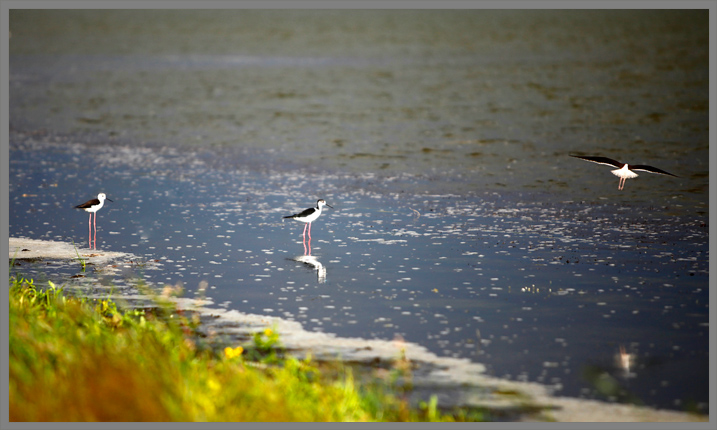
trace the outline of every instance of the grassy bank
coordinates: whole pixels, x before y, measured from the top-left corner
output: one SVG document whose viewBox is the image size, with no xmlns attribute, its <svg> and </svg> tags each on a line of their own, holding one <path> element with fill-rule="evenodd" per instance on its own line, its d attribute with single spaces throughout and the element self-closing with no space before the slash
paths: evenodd
<svg viewBox="0 0 717 430">
<path fill-rule="evenodd" d="M 198 321 L 166 304 L 151 311 L 121 311 L 113 301 L 76 298 L 68 295 L 51 283 L 46 288 L 39 288 L 30 280 L 11 276 L 9 306 L 9 399 L 10 421 L 280 421 L 460 421 L 481 419 L 480 413 L 460 410 L 449 413 L 439 411 L 434 398 L 414 407 L 389 383 L 360 385 L 354 379 L 350 370 L 335 362 L 330 373 L 314 362 L 275 354 L 275 348 L 281 339 L 269 328 L 255 334 L 252 344 L 231 346 L 219 351 L 203 346 L 193 334 Z M 398 361 L 394 373 L 408 372 Z"/>
</svg>

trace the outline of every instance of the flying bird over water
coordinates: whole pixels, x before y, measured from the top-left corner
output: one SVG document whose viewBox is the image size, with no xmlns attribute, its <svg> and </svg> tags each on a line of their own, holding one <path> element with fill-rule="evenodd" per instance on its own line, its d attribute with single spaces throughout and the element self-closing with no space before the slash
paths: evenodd
<svg viewBox="0 0 717 430">
<path fill-rule="evenodd" d="M 572 157 L 600 164 L 616 167 L 618 169 L 612 171 L 612 173 L 620 178 L 618 190 L 623 190 L 627 178 L 635 178 L 639 175 L 633 171 L 644 171 L 652 173 L 678 177 L 678 176 L 652 166 L 646 165 L 629 165 L 606 157 L 596 156 L 584 156 L 570 155 Z"/>
</svg>

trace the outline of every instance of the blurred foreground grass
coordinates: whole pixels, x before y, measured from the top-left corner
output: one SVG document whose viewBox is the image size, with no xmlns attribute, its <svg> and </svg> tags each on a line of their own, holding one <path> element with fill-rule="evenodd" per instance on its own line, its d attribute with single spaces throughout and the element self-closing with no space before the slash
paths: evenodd
<svg viewBox="0 0 717 430">
<path fill-rule="evenodd" d="M 9 333 L 9 401 L 10 421 L 228 421 L 241 422 L 454 421 L 477 421 L 483 417 L 478 411 L 455 410 L 449 413 L 438 411 L 435 397 L 414 407 L 388 384 L 362 384 L 355 381 L 350 368 L 334 363 L 328 373 L 310 359 L 300 360 L 287 356 L 278 357 L 274 350 L 280 339 L 270 328 L 255 334 L 252 345 L 228 347 L 220 352 L 198 345 L 190 335 L 198 323 L 165 303 L 152 311 L 135 310 L 121 311 L 111 300 L 94 300 L 72 297 L 50 282 L 48 288 L 42 289 L 35 286 L 33 281 L 16 276 L 10 278 Z M 409 372 L 398 365 L 394 372 Z"/>
</svg>

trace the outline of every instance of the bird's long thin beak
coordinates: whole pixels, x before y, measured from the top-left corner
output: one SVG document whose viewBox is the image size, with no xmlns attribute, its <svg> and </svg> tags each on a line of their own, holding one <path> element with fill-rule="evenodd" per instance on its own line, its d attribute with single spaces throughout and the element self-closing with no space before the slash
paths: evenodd
<svg viewBox="0 0 717 430">
<path fill-rule="evenodd" d="M 327 204 L 324 204 L 327 206 L 333 209 L 333 207 Z"/>
<path fill-rule="evenodd" d="M 105 199 L 111 202 L 114 202 L 108 198 Z"/>
</svg>

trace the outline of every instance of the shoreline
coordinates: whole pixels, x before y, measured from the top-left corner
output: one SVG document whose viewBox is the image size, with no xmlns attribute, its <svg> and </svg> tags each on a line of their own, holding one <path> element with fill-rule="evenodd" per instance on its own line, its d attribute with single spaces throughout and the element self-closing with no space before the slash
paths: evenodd
<svg viewBox="0 0 717 430">
<path fill-rule="evenodd" d="M 454 405 L 482 407 L 516 416 L 521 421 L 596 422 L 693 422 L 708 421 L 710 417 L 685 412 L 567 397 L 552 396 L 548 386 L 536 383 L 511 381 L 485 375 L 483 365 L 464 359 L 439 356 L 412 342 L 343 338 L 329 333 L 305 331 L 299 322 L 214 307 L 211 298 L 196 299 L 176 297 L 171 299 L 179 309 L 198 312 L 202 320 L 200 331 L 220 337 L 246 338 L 258 328 L 275 327 L 283 345 L 290 354 L 300 358 L 309 355 L 318 360 L 338 360 L 346 363 L 372 367 L 387 360 L 393 360 L 401 351 L 417 367 L 413 384 L 416 389 L 439 393 L 443 400 L 449 399 Z M 75 249 L 71 244 L 61 242 L 15 238 L 10 238 L 9 259 L 15 259 L 76 260 L 78 253 L 92 263 L 105 267 L 120 266 L 119 261 L 133 258 L 132 254 L 100 251 L 95 252 L 82 248 Z M 114 291 L 120 301 L 137 302 L 153 302 L 152 296 L 121 290 Z M 106 293 L 88 295 L 88 297 L 106 297 Z M 476 390 L 482 390 L 481 395 L 476 395 Z"/>
</svg>

